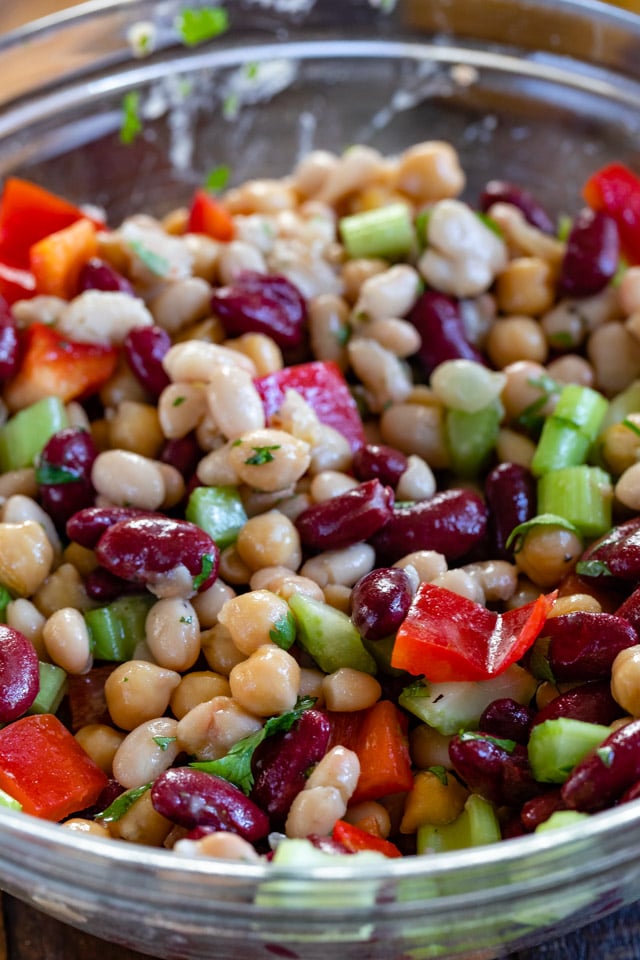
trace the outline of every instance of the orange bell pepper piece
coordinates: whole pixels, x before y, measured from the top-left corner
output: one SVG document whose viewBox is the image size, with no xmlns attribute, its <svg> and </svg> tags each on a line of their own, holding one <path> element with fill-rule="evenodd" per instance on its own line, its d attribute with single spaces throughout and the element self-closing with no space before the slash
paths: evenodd
<svg viewBox="0 0 640 960">
<path fill-rule="evenodd" d="M 228 242 L 234 238 L 234 226 L 232 216 L 222 203 L 204 189 L 199 189 L 195 191 L 189 214 L 187 230 L 192 233 L 201 233 L 223 242 Z"/>
<path fill-rule="evenodd" d="M 35 278 L 36 294 L 56 296 L 68 300 L 73 298 L 77 292 L 80 271 L 85 263 L 97 254 L 96 226 L 87 219 L 81 219 L 66 227 L 45 237 L 30 248 L 29 256 L 30 268 Z"/>
</svg>

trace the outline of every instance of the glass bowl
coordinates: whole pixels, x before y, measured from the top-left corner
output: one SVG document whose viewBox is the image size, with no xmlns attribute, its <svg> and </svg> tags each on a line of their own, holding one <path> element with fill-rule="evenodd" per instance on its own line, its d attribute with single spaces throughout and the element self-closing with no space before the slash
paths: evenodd
<svg viewBox="0 0 640 960">
<path fill-rule="evenodd" d="M 498 176 L 528 185 L 557 213 L 576 210 L 586 175 L 612 160 L 640 168 L 640 19 L 596 2 L 498 0 L 228 0 L 231 28 L 223 36 L 189 49 L 179 42 L 173 22 L 181 5 L 173 0 L 97 0 L 0 38 L 0 176 L 23 175 L 75 201 L 103 205 L 113 223 L 135 208 L 162 214 L 185 201 L 213 166 L 230 165 L 233 183 L 251 176 L 284 175 L 311 146 L 338 150 L 363 141 L 389 154 L 428 137 L 453 141 L 468 175 L 467 196 L 474 199 L 487 179 Z M 640 805 L 636 802 L 594 816 L 586 823 L 469 851 L 391 861 L 373 869 L 345 865 L 272 873 L 268 866 L 187 859 L 175 853 L 84 837 L 20 814 L 0 811 L 0 886 L 63 921 L 160 958 L 235 958 L 242 952 L 257 957 L 427 960 L 432 957 L 491 958 L 569 931 L 637 898 L 640 880 Z M 138 96 L 144 131 L 127 147 L 120 142 L 123 96 L 133 90 Z M 141 59 L 130 30 L 142 21 L 152 25 L 153 48 Z"/>
</svg>

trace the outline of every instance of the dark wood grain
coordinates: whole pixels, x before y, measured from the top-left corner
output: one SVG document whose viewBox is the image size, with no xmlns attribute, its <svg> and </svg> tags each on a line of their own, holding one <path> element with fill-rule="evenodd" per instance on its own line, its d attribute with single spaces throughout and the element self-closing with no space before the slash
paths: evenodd
<svg viewBox="0 0 640 960">
<path fill-rule="evenodd" d="M 144 960 L 142 954 L 104 942 L 67 926 L 12 898 L 5 895 L 2 899 L 4 923 L 0 917 L 0 960 L 106 960 Z M 640 956 L 640 905 L 618 911 L 607 918 L 570 935 L 530 949 L 516 952 L 502 960 L 638 960 Z"/>
</svg>

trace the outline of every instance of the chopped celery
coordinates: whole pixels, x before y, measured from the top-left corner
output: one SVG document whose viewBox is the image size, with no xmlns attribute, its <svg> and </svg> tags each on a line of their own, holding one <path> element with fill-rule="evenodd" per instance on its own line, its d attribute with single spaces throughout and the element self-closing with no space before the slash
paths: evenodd
<svg viewBox="0 0 640 960">
<path fill-rule="evenodd" d="M 552 813 L 550 817 L 535 828 L 535 833 L 546 832 L 546 831 L 572 825 L 588 819 L 589 814 L 580 812 L 575 810 L 557 810 Z"/>
<path fill-rule="evenodd" d="M 52 435 L 68 426 L 68 417 L 64 405 L 58 397 L 47 397 L 16 413 L 0 430 L 0 471 L 5 472 L 32 466 L 36 458 Z"/>
<path fill-rule="evenodd" d="M 589 537 L 598 537 L 607 532 L 612 526 L 612 507 L 613 493 L 610 475 L 598 467 L 580 465 L 552 471 L 539 478 L 537 491 L 539 512 L 554 514 L 564 518 L 577 528 L 582 535 Z"/>
<path fill-rule="evenodd" d="M 218 486 L 208 487 L 202 486 L 194 489 L 189 498 L 185 515 L 187 520 L 197 525 L 211 536 L 221 550 L 234 543 L 242 526 L 247 522 L 247 516 L 236 486 Z"/>
<path fill-rule="evenodd" d="M 470 478 L 477 475 L 487 464 L 491 456 L 498 436 L 501 413 L 497 404 L 491 404 L 475 412 L 469 412 L 451 409 L 447 411 L 445 425 L 447 442 L 452 468 L 457 475 Z"/>
<path fill-rule="evenodd" d="M 479 795 L 471 794 L 467 799 L 462 813 L 450 823 L 442 825 L 424 824 L 419 827 L 417 833 L 417 854 L 446 852 L 493 843 L 501 840 L 501 831 L 497 816 L 493 805 Z"/>
<path fill-rule="evenodd" d="M 589 723 L 566 717 L 544 721 L 534 726 L 531 733 L 528 745 L 529 760 L 534 777 L 537 781 L 547 783 L 563 783 L 576 765 L 612 733 L 609 728 L 602 725 Z"/>
<path fill-rule="evenodd" d="M 0 788 L 0 808 L 9 809 L 20 811 L 22 810 L 22 804 L 3 790 Z"/>
<path fill-rule="evenodd" d="M 415 238 L 409 207 L 405 203 L 400 202 L 344 217 L 339 222 L 339 229 L 342 240 L 349 256 L 355 258 L 398 258 L 411 251 Z"/>
<path fill-rule="evenodd" d="M 298 641 L 301 645 L 325 673 L 332 673 L 342 667 L 350 667 L 371 674 L 376 674 L 376 663 L 364 646 L 361 637 L 349 617 L 344 613 L 326 604 L 301 594 L 294 594 L 289 600 L 289 606 L 296 619 Z"/>
<path fill-rule="evenodd" d="M 28 714 L 56 713 L 66 691 L 67 673 L 56 665 L 39 661 L 39 692 L 28 710 Z"/>
<path fill-rule="evenodd" d="M 608 402 L 602 394 L 588 387 L 575 384 L 568 384 L 563 388 L 553 413 L 553 417 L 569 421 L 581 430 L 592 441 L 596 437 L 608 407 Z"/>
<path fill-rule="evenodd" d="M 90 636 L 94 658 L 98 660 L 124 662 L 132 658 L 136 645 L 145 639 L 145 622 L 149 610 L 155 601 L 151 594 L 123 597 L 102 608 L 86 611 L 85 618 Z"/>
<path fill-rule="evenodd" d="M 608 402 L 602 395 L 593 389 L 575 384 L 569 384 L 562 389 L 553 414 L 545 420 L 531 466 L 533 474 L 540 477 L 547 472 L 581 464 L 586 460 L 590 448 L 597 436 L 606 413 Z"/>
<path fill-rule="evenodd" d="M 601 425 L 600 434 L 609 427 L 624 420 L 631 413 L 635 413 L 640 411 L 640 379 L 634 381 L 623 391 L 611 399 Z"/>
</svg>

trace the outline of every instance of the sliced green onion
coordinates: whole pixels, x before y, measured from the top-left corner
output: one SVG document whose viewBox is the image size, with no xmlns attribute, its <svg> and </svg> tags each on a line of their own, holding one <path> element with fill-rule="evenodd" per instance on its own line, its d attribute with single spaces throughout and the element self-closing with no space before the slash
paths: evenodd
<svg viewBox="0 0 640 960">
<path fill-rule="evenodd" d="M 452 469 L 460 476 L 470 478 L 476 476 L 487 464 L 492 454 L 498 435 L 501 416 L 499 405 L 494 403 L 474 413 L 470 413 L 458 410 L 447 410 L 445 422 L 445 432 Z"/>
<path fill-rule="evenodd" d="M 535 725 L 531 732 L 528 745 L 529 760 L 534 777 L 537 781 L 545 783 L 564 783 L 575 766 L 588 754 L 600 745 L 610 735 L 611 730 L 603 725 L 589 723 L 566 717 L 551 719 Z"/>
<path fill-rule="evenodd" d="M 625 420 L 629 414 L 640 412 L 640 379 L 634 381 L 624 390 L 610 400 L 601 427 L 600 433 L 604 432 L 608 427 Z"/>
<path fill-rule="evenodd" d="M 68 426 L 68 417 L 63 402 L 57 397 L 46 397 L 15 414 L 0 430 L 0 471 L 5 472 L 32 466 L 49 439 L 56 433 Z"/>
<path fill-rule="evenodd" d="M 221 486 L 194 488 L 189 498 L 185 514 L 187 520 L 194 523 L 209 534 L 220 549 L 224 549 L 235 542 L 241 529 L 248 519 L 236 486 Z"/>
<path fill-rule="evenodd" d="M 339 231 L 343 242 L 349 256 L 355 258 L 370 258 L 374 257 L 394 259 L 410 253 L 415 241 L 415 234 L 409 209 L 404 203 L 396 203 L 372 210 L 344 217 L 339 222 Z"/>
<path fill-rule="evenodd" d="M 612 506 L 613 494 L 610 476 L 600 468 L 579 465 L 546 473 L 538 480 L 538 507 L 541 513 L 556 514 L 570 522 L 584 537 L 600 537 L 612 527 Z"/>
<path fill-rule="evenodd" d="M 544 514 L 539 514 L 527 521 L 520 524 L 511 531 L 506 543 L 507 548 L 513 548 L 515 553 L 519 552 L 522 548 L 525 538 L 530 531 L 542 526 L 549 526 L 562 528 L 579 535 L 578 529 L 564 517 L 559 516 L 555 514 L 546 513 Z"/>
</svg>

